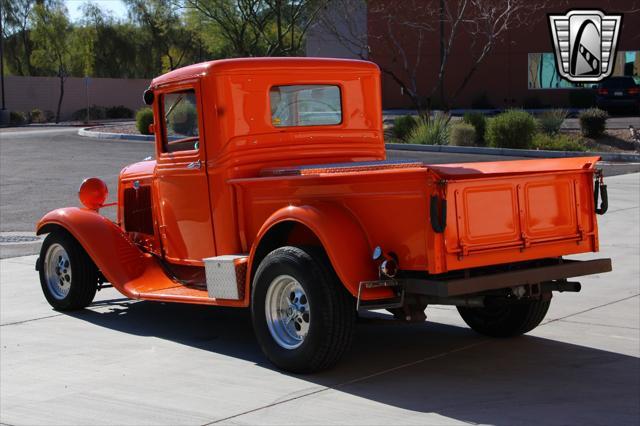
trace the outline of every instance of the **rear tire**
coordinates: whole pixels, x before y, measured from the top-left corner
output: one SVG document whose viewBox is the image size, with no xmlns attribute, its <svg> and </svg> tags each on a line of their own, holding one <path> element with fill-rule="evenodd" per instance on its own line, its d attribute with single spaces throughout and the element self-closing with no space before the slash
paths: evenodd
<svg viewBox="0 0 640 426">
<path fill-rule="evenodd" d="M 314 249 L 293 247 L 288 246 L 276 249 L 267 255 L 259 265 L 255 275 L 252 291 L 252 303 L 251 307 L 254 332 L 263 351 L 269 360 L 279 368 L 295 373 L 311 373 L 330 368 L 335 365 L 348 349 L 352 340 L 356 316 L 354 299 L 346 290 L 335 274 L 323 252 Z"/>
<path fill-rule="evenodd" d="M 98 269 L 81 245 L 66 231 L 58 230 L 49 234 L 44 241 L 41 249 L 39 271 L 41 286 L 46 299 L 54 309 L 63 311 L 81 309 L 87 306 L 92 302 L 97 290 L 98 278 Z"/>
<path fill-rule="evenodd" d="M 462 318 L 468 326 L 478 333 L 489 336 L 503 338 L 508 337 L 512 337 L 524 334 L 532 330 L 540 324 L 544 318 L 550 306 L 550 299 L 544 300 L 540 299 L 496 307 L 471 308 L 467 307 L 459 307 L 457 308 Z"/>
</svg>

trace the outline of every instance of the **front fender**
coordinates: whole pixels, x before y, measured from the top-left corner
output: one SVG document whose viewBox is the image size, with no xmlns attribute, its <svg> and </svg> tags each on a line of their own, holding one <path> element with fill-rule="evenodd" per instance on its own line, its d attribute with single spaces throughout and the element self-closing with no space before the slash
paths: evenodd
<svg viewBox="0 0 640 426">
<path fill-rule="evenodd" d="M 124 295 L 131 298 L 139 298 L 139 290 L 144 290 L 144 282 L 152 282 L 159 279 L 167 279 L 167 277 L 153 258 L 136 247 L 119 227 L 108 219 L 94 211 L 75 207 L 56 209 L 46 214 L 37 224 L 36 231 L 38 235 L 51 232 L 57 227 L 65 228 L 82 246 L 109 282 Z"/>
<path fill-rule="evenodd" d="M 262 226 L 251 248 L 248 271 L 253 271 L 254 256 L 262 238 L 277 224 L 287 221 L 291 221 L 299 223 L 311 230 L 320 241 L 336 273 L 349 292 L 356 297 L 358 293 L 358 288 L 361 281 L 378 279 L 377 266 L 371 257 L 372 248 L 363 229 L 358 221 L 350 211 L 342 206 L 329 203 L 319 203 L 314 205 L 294 206 L 284 207 L 272 214 Z M 367 300 L 391 297 L 392 293 L 389 289 L 380 288 L 368 290 L 366 294 L 362 293 L 362 299 Z"/>
</svg>

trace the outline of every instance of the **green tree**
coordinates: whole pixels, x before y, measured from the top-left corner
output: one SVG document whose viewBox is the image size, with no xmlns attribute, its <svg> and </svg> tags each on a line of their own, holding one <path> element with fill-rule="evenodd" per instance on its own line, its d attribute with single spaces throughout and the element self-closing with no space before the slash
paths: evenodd
<svg viewBox="0 0 640 426">
<path fill-rule="evenodd" d="M 124 0 L 129 9 L 130 18 L 146 32 L 146 41 L 148 50 L 156 52 L 156 67 L 163 71 L 172 70 L 182 66 L 194 52 L 193 42 L 196 33 L 186 26 L 178 9 L 174 4 L 165 0 Z"/>
<path fill-rule="evenodd" d="M 68 18 L 66 7 L 59 5 L 49 6 L 43 3 L 34 6 L 31 18 L 33 22 L 30 36 L 34 46 L 31 59 L 34 65 L 57 76 L 59 80 L 60 89 L 56 113 L 56 123 L 60 121 L 60 112 L 64 94 L 64 86 L 73 62 L 78 63 L 77 54 L 71 47 L 73 39 L 73 29 Z"/>
<path fill-rule="evenodd" d="M 95 3 L 85 3 L 82 8 L 83 18 L 77 31 L 81 33 L 80 40 L 80 49 L 84 52 L 85 70 L 90 71 L 90 75 L 97 77 L 126 78 L 145 76 L 144 68 L 147 63 L 147 58 L 137 58 L 140 44 L 139 37 L 140 29 L 135 28 L 130 24 L 119 23 L 110 14 L 103 12 Z"/>
<path fill-rule="evenodd" d="M 5 58 L 8 71 L 17 75 L 30 75 L 32 72 L 30 61 L 31 51 L 31 43 L 29 39 L 29 18 L 34 2 L 33 0 L 0 0 L 0 8 L 2 11 L 1 19 L 3 20 L 2 35 L 5 41 Z"/>
<path fill-rule="evenodd" d="M 177 4 L 188 11 L 194 12 L 199 15 L 203 23 L 211 26 L 222 39 L 230 56 L 295 56 L 303 53 L 305 36 L 310 25 L 323 7 L 327 4 L 327 0 L 179 0 Z"/>
</svg>

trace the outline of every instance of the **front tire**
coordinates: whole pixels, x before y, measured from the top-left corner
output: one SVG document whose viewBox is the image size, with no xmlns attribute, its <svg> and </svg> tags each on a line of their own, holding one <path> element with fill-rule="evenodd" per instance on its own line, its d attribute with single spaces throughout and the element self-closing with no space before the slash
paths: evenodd
<svg viewBox="0 0 640 426">
<path fill-rule="evenodd" d="M 345 289 L 335 274 L 324 254 L 317 250 L 294 247 L 282 247 L 271 252 L 262 260 L 255 274 L 251 306 L 253 326 L 258 341 L 267 358 L 279 368 L 296 373 L 311 373 L 329 368 L 336 364 L 350 346 L 355 324 L 355 306 L 353 298 Z"/>
<path fill-rule="evenodd" d="M 64 231 L 59 230 L 50 233 L 44 241 L 41 249 L 39 271 L 41 286 L 46 299 L 53 308 L 61 311 L 81 309 L 87 306 L 92 302 L 97 290 L 98 278 L 98 269 L 83 248 L 71 235 Z"/>
<path fill-rule="evenodd" d="M 478 333 L 492 337 L 512 337 L 524 334 L 532 330 L 538 326 L 544 318 L 550 306 L 550 298 L 548 299 L 539 299 L 521 302 L 503 306 L 475 308 L 461 307 L 457 308 L 462 318 L 468 326 Z"/>
</svg>

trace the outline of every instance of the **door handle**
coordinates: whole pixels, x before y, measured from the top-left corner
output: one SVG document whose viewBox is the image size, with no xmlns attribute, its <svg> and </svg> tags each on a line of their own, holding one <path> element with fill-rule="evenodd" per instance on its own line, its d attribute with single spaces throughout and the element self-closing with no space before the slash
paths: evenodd
<svg viewBox="0 0 640 426">
<path fill-rule="evenodd" d="M 192 162 L 187 165 L 187 169 L 200 169 L 201 167 L 201 162 L 199 161 L 196 161 Z"/>
</svg>

